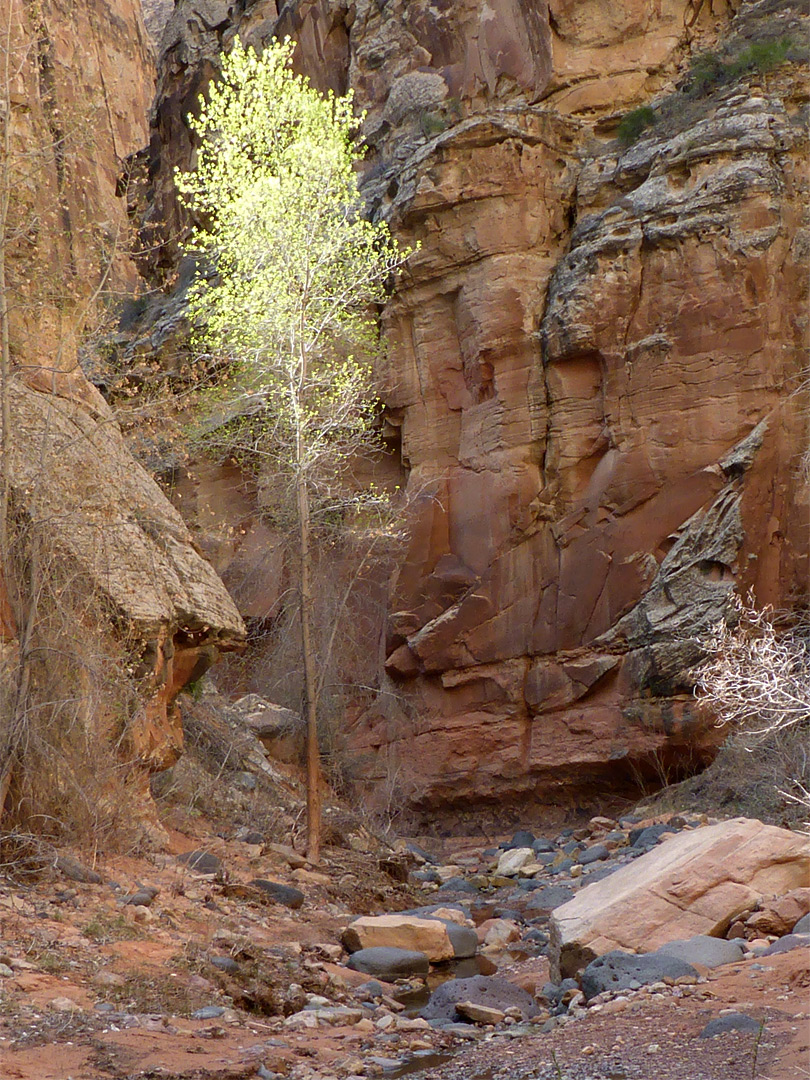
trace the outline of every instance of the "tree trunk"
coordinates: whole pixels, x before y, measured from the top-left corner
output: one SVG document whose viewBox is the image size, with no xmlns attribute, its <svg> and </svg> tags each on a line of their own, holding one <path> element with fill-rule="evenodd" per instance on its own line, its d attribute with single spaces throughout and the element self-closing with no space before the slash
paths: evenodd
<svg viewBox="0 0 810 1080">
<path fill-rule="evenodd" d="M 13 9 L 6 11 L 7 22 L 3 29 L 3 54 L 0 60 L 0 89 L 3 95 L 0 111 L 0 581 L 7 582 L 9 577 L 10 447 L 11 429 L 10 418 L 9 385 L 11 373 L 6 270 L 6 244 L 11 182 L 10 173 L 11 78 L 10 73 L 10 56 Z M 1 822 L 12 776 L 12 766 L 14 758 L 14 736 L 18 699 L 18 694 L 14 709 L 14 717 L 0 718 L 0 722 L 8 725 L 8 730 L 0 731 L 0 740 L 4 753 L 4 760 L 0 764 L 0 820 Z"/>
<path fill-rule="evenodd" d="M 306 775 L 307 779 L 307 857 L 312 862 L 318 862 L 320 851 L 321 819 L 321 776 L 317 721 L 317 681 L 311 631 L 312 606 L 309 493 L 305 476 L 299 474 L 297 486 L 300 568 L 300 611 L 304 676 L 304 707 L 307 729 Z"/>
</svg>

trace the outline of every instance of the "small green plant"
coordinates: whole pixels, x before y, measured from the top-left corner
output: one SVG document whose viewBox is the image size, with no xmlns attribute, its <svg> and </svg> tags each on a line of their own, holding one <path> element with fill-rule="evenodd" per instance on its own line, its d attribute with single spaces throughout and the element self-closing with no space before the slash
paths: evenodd
<svg viewBox="0 0 810 1080">
<path fill-rule="evenodd" d="M 123 915 L 108 916 L 103 914 L 93 918 L 81 931 L 86 938 L 100 943 L 104 943 L 114 940 L 133 940 L 141 938 L 143 934 L 138 928 L 129 923 Z"/>
<path fill-rule="evenodd" d="M 35 957 L 36 962 L 39 969 L 49 974 L 61 974 L 69 969 L 70 965 L 64 956 L 57 952 L 49 949 L 46 949 Z"/>
<path fill-rule="evenodd" d="M 689 94 L 694 97 L 702 97 L 721 85 L 735 81 L 748 73 L 757 72 L 762 73 L 772 70 L 788 58 L 793 43 L 789 37 L 753 42 L 729 59 L 724 61 L 716 52 L 708 52 L 697 55 L 691 60 L 688 84 Z"/>
<path fill-rule="evenodd" d="M 732 76 L 740 76 L 750 71 L 756 71 L 761 73 L 769 71 L 781 64 L 787 58 L 792 42 L 789 38 L 775 40 L 753 42 L 734 59 L 727 67 Z"/>
<path fill-rule="evenodd" d="M 181 692 L 191 697 L 194 702 L 199 701 L 202 697 L 205 685 L 203 676 L 191 681 L 183 688 Z"/>
<path fill-rule="evenodd" d="M 626 114 L 618 125 L 617 136 L 622 145 L 630 145 L 636 142 L 644 131 L 655 124 L 657 120 L 657 114 L 651 106 L 644 105 L 637 108 Z"/>
<path fill-rule="evenodd" d="M 439 113 L 425 110 L 420 113 L 419 120 L 419 124 L 423 135 L 427 138 L 431 138 L 445 131 L 447 127 L 447 120 Z"/>
<path fill-rule="evenodd" d="M 710 92 L 725 81 L 727 77 L 727 69 L 719 55 L 713 52 L 707 52 L 694 57 L 690 63 L 689 82 L 689 91 L 693 96 L 700 97 Z"/>
</svg>

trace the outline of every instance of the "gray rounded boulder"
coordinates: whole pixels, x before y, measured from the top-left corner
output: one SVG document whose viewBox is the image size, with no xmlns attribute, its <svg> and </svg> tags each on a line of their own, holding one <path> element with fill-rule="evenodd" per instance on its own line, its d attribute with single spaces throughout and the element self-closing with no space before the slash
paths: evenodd
<svg viewBox="0 0 810 1080">
<path fill-rule="evenodd" d="M 355 951 L 348 960 L 347 966 L 352 969 L 388 981 L 413 975 L 427 975 L 430 967 L 428 957 L 421 952 L 385 946 L 376 946 Z"/>
<path fill-rule="evenodd" d="M 450 980 L 440 985 L 432 995 L 428 1004 L 422 1011 L 422 1017 L 430 1021 L 446 1021 L 451 1022 L 457 1019 L 456 1004 L 460 1002 L 470 1002 L 503 1011 L 513 1006 L 520 1009 L 525 1020 L 537 1014 L 538 1007 L 534 1000 L 526 991 L 503 978 L 478 975 L 470 978 Z"/>
<path fill-rule="evenodd" d="M 637 955 L 618 950 L 614 950 L 599 957 L 587 965 L 581 976 L 581 988 L 587 1000 L 605 991 L 618 991 L 637 988 L 666 978 L 675 979 L 685 976 L 697 976 L 696 970 L 688 963 L 678 957 L 659 952 Z"/>
</svg>

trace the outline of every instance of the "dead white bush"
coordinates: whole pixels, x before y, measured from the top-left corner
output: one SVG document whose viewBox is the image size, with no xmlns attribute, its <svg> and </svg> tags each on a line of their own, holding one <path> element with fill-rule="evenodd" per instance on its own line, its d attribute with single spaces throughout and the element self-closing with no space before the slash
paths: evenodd
<svg viewBox="0 0 810 1080">
<path fill-rule="evenodd" d="M 715 628 L 705 645 L 712 658 L 698 671 L 697 692 L 704 704 L 716 714 L 718 724 L 729 724 L 742 731 L 752 740 L 764 738 L 774 732 L 799 725 L 810 726 L 810 617 L 779 615 L 770 608 L 758 610 L 750 599 L 736 598 L 736 618 L 725 621 Z"/>
<path fill-rule="evenodd" d="M 734 616 L 717 626 L 704 645 L 710 657 L 696 672 L 696 693 L 704 707 L 713 713 L 718 724 L 731 726 L 735 739 L 751 753 L 768 753 L 778 749 L 784 765 L 784 782 L 792 791 L 779 787 L 781 795 L 810 809 L 810 794 L 804 781 L 806 773 L 806 740 L 810 730 L 810 614 L 778 613 L 771 608 L 757 609 L 750 596 L 736 599 Z M 793 747 L 793 763 L 785 755 L 785 747 Z"/>
</svg>

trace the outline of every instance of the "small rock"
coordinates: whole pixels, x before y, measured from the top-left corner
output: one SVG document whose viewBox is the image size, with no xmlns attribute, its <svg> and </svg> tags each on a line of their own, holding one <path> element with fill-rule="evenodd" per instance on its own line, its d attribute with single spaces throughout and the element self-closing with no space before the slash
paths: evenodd
<svg viewBox="0 0 810 1080">
<path fill-rule="evenodd" d="M 494 950 L 502 950 L 510 943 L 520 939 L 520 928 L 516 922 L 508 919 L 499 918 L 487 920 L 479 926 L 477 931 L 480 940 L 484 946 Z"/>
<path fill-rule="evenodd" d="M 585 865 L 602 860 L 607 859 L 610 853 L 607 847 L 603 844 L 596 844 L 587 849 L 580 854 L 579 859 L 580 864 Z"/>
<path fill-rule="evenodd" d="M 299 869 L 307 866 L 307 859 L 288 845 L 276 843 L 267 843 L 266 848 L 267 852 L 276 854 L 282 857 L 292 869 Z"/>
<path fill-rule="evenodd" d="M 342 1006 L 329 1005 L 315 1007 L 308 1005 L 304 1011 L 313 1012 L 320 1026 L 352 1026 L 360 1022 L 365 1015 L 362 1009 Z"/>
<path fill-rule="evenodd" d="M 88 868 L 72 856 L 68 854 L 61 854 L 56 857 L 54 865 L 57 870 L 70 880 L 82 883 L 103 884 L 103 878 L 95 871 Z"/>
<path fill-rule="evenodd" d="M 532 892 L 525 909 L 528 914 L 549 913 L 556 908 L 572 900 L 576 894 L 573 889 L 565 886 L 551 885 Z"/>
<path fill-rule="evenodd" d="M 470 880 L 460 877 L 454 877 L 444 882 L 440 887 L 438 891 L 441 893 L 466 893 L 476 895 L 479 891 L 477 886 Z"/>
<path fill-rule="evenodd" d="M 674 827 L 668 824 L 660 824 L 632 830 L 629 835 L 629 842 L 631 847 L 644 849 L 653 847 L 658 841 L 663 834 L 677 831 Z"/>
<path fill-rule="evenodd" d="M 219 970 L 228 974 L 236 974 L 242 970 L 240 966 L 231 956 L 215 956 L 209 958 L 212 966 Z"/>
<path fill-rule="evenodd" d="M 251 845 L 261 845 L 265 842 L 263 834 L 247 827 L 243 827 L 238 829 L 234 836 L 235 840 Z"/>
<path fill-rule="evenodd" d="M 250 884 L 254 887 L 259 889 L 272 900 L 292 909 L 298 909 L 303 905 L 305 897 L 304 893 L 293 887 L 282 883 L 259 878 L 251 880 Z"/>
<path fill-rule="evenodd" d="M 192 1019 L 201 1020 L 208 1020 L 218 1018 L 224 1015 L 225 1011 L 225 1007 L 212 1005 L 203 1007 L 191 1013 Z"/>
<path fill-rule="evenodd" d="M 437 864 L 437 859 L 417 844 L 407 841 L 404 845 L 404 850 L 411 853 L 417 860 L 424 863 L 433 864 Z"/>
<path fill-rule="evenodd" d="M 513 836 L 510 847 L 516 849 L 530 847 L 534 844 L 536 837 L 528 830 L 518 830 Z"/>
<path fill-rule="evenodd" d="M 783 895 L 763 902 L 760 909 L 747 918 L 745 923 L 746 929 L 757 935 L 772 934 L 779 936 L 786 934 L 792 930 L 798 921 L 810 913 L 810 888 L 797 888 Z"/>
<path fill-rule="evenodd" d="M 731 1013 L 713 1020 L 708 1023 L 700 1033 L 700 1038 L 711 1038 L 732 1031 L 746 1031 L 759 1032 L 764 1024 L 742 1013 Z"/>
<path fill-rule="evenodd" d="M 498 876 L 509 877 L 517 876 L 521 868 L 526 864 L 534 861 L 534 852 L 531 847 L 524 847 L 507 850 L 501 855 L 498 862 L 496 873 Z"/>
<path fill-rule="evenodd" d="M 142 906 L 147 907 L 151 905 L 160 891 L 157 886 L 142 886 L 133 894 L 122 898 L 121 903 L 134 906 Z"/>
<path fill-rule="evenodd" d="M 11 967 L 4 963 L 0 963 L 0 977 L 4 978 L 13 977 L 14 973 Z"/>
<path fill-rule="evenodd" d="M 67 997 L 56 997 L 47 1003 L 49 1008 L 59 1012 L 77 1012 L 82 1011 L 82 1007 L 78 1003 Z"/>
<path fill-rule="evenodd" d="M 202 849 L 198 849 L 193 851 L 181 854 L 177 856 L 177 861 L 186 865 L 191 869 L 200 874 L 218 874 L 222 872 L 223 865 L 220 859 L 215 855 Z"/>
<path fill-rule="evenodd" d="M 292 871 L 292 877 L 298 884 L 324 887 L 328 886 L 332 883 L 332 879 L 328 875 L 321 872 L 302 868 Z"/>
<path fill-rule="evenodd" d="M 102 988 L 118 988 L 126 985 L 126 979 L 123 975 L 107 970 L 100 970 L 91 977 L 90 982 L 95 986 Z"/>
<path fill-rule="evenodd" d="M 470 1001 L 456 1002 L 456 1011 L 476 1023 L 488 1025 L 496 1025 L 502 1023 L 506 1019 L 506 1013 L 498 1009 Z"/>
<path fill-rule="evenodd" d="M 478 939 L 475 929 L 448 920 L 444 922 L 453 949 L 455 959 L 467 959 L 475 956 L 478 946 Z"/>
</svg>

